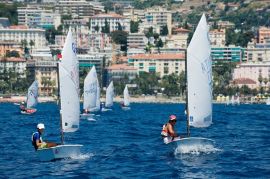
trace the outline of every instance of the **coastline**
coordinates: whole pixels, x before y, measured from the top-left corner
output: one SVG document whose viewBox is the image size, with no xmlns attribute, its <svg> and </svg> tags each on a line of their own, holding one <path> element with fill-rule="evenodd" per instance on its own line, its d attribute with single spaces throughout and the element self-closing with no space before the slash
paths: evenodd
<svg viewBox="0 0 270 179">
<path fill-rule="evenodd" d="M 180 97 L 170 97 L 150 96 L 141 96 L 137 97 L 130 97 L 130 102 L 133 103 L 170 103 L 175 104 L 180 103 L 178 104 L 185 103 L 185 101 Z M 23 101 L 26 101 L 26 97 L 24 96 L 12 96 L 8 98 L 0 98 L 0 103 L 19 103 Z M 56 98 L 54 97 L 39 97 L 38 99 L 39 103 L 52 102 L 56 102 Z M 124 99 L 120 96 L 116 96 L 114 99 L 114 102 L 116 102 L 120 103 Z M 213 99 L 213 103 L 218 104 L 223 104 L 226 102 L 218 102 L 214 100 Z M 100 99 L 103 103 L 105 101 L 105 97 L 101 97 Z M 81 101 L 82 103 L 82 100 Z"/>
</svg>

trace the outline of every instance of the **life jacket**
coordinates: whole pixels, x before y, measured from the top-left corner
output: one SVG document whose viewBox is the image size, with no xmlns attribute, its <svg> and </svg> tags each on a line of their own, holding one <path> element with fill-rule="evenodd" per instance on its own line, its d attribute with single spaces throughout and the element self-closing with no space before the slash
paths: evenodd
<svg viewBox="0 0 270 179">
<path fill-rule="evenodd" d="M 38 133 L 40 137 L 39 140 L 40 144 L 42 141 L 42 139 L 39 133 L 39 132 L 34 132 L 32 135 L 32 144 L 34 147 L 36 151 L 38 148 L 37 144 L 36 146 L 36 141 L 34 139 L 34 135 L 37 133 Z"/>
<path fill-rule="evenodd" d="M 167 128 L 167 124 L 168 123 L 164 124 L 162 128 L 161 135 L 163 137 L 167 137 L 169 134 Z"/>
</svg>

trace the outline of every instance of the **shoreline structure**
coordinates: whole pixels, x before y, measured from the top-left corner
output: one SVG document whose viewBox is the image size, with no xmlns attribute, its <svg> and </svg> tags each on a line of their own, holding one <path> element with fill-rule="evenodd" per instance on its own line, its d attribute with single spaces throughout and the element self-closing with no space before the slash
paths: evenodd
<svg viewBox="0 0 270 179">
<path fill-rule="evenodd" d="M 185 99 L 184 101 L 181 97 L 170 97 L 150 96 L 141 96 L 137 97 L 130 97 L 131 104 L 132 103 L 185 103 Z M 7 98 L 1 97 L 0 98 L 0 103 L 5 103 L 3 102 L 12 103 L 19 103 L 23 101 L 26 101 L 26 97 L 24 96 L 11 96 Z M 39 97 L 38 100 L 40 103 L 47 102 L 56 102 L 56 98 L 54 97 Z M 117 96 L 114 98 L 114 102 L 119 102 L 123 101 L 123 97 L 119 96 Z M 103 97 L 100 99 L 102 103 L 103 102 L 105 101 L 105 98 Z M 213 99 L 213 103 L 225 103 L 223 102 L 217 102 L 214 100 Z M 82 100 L 81 101 L 82 103 Z"/>
</svg>

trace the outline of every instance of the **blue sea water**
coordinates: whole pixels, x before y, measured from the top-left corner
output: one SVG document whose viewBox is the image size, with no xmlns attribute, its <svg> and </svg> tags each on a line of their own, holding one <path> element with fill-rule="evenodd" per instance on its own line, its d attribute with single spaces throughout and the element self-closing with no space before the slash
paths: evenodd
<svg viewBox="0 0 270 179">
<path fill-rule="evenodd" d="M 31 135 L 36 129 L 37 123 L 44 122 L 46 127 L 43 139 L 59 142 L 59 114 L 57 105 L 53 103 L 43 103 L 38 105 L 38 112 L 33 115 L 21 115 L 17 107 L 11 103 L 0 103 L 0 122 L 1 126 L 0 135 L 0 178 L 86 178 L 212 178 L 270 178 L 270 107 L 265 105 L 245 105 L 235 106 L 213 105 L 213 124 L 207 128 L 191 128 L 191 136 L 210 138 L 215 141 L 215 148 L 207 149 L 196 152 L 177 153 L 175 148 L 170 145 L 163 144 L 160 136 L 161 126 L 167 121 L 169 114 L 176 114 L 178 118 L 176 129 L 184 135 L 186 128 L 186 122 L 183 114 L 184 104 L 132 104 L 132 111 L 122 111 L 117 103 L 113 111 L 100 114 L 94 117 L 96 121 L 82 120 L 79 131 L 65 135 L 65 143 L 78 144 L 83 144 L 82 153 L 74 158 L 50 162 L 40 162 L 31 144 Z"/>
</svg>

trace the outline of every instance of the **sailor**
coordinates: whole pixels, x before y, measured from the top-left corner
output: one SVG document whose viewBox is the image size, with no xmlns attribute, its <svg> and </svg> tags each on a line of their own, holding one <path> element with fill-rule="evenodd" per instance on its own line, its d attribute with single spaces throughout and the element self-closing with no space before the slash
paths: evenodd
<svg viewBox="0 0 270 179">
<path fill-rule="evenodd" d="M 25 111 L 26 110 L 25 106 L 25 102 L 23 102 L 25 101 L 21 102 L 20 107 L 21 111 Z"/>
<path fill-rule="evenodd" d="M 178 137 L 177 133 L 175 132 L 174 127 L 176 123 L 177 122 L 176 117 L 175 115 L 171 115 L 170 114 L 168 123 L 164 124 L 162 130 L 161 135 L 165 144 L 167 144 L 173 141 L 175 137 Z"/>
<path fill-rule="evenodd" d="M 32 136 L 32 145 L 34 146 L 35 150 L 45 148 L 53 147 L 58 145 L 58 144 L 51 142 L 44 142 L 42 139 L 42 133 L 44 132 L 45 126 L 43 123 L 39 123 L 37 126 L 37 132 L 33 133 Z"/>
</svg>

